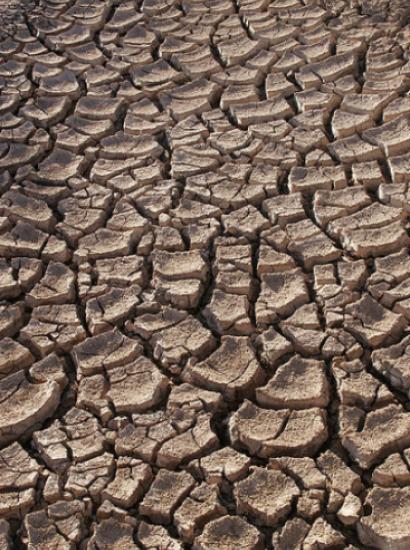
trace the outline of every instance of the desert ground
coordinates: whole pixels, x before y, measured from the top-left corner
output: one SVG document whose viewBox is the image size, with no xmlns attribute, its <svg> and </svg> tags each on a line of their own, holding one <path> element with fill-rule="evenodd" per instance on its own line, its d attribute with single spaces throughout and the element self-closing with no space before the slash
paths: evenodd
<svg viewBox="0 0 410 550">
<path fill-rule="evenodd" d="M 308 550 L 410 550 L 410 7 L 397 0 L 5 0 L 0 4 L 0 550 L 60 550 Z"/>
</svg>

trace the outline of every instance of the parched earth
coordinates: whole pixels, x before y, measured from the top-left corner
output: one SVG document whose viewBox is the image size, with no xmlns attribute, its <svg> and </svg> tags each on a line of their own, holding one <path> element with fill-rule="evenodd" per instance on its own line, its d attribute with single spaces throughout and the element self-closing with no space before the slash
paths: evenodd
<svg viewBox="0 0 410 550">
<path fill-rule="evenodd" d="M 0 12 L 0 548 L 39 550 L 178 550 L 284 550 L 361 549 L 406 550 L 410 549 L 410 238 L 410 10 L 404 1 L 292 0 L 2 0 Z"/>
</svg>

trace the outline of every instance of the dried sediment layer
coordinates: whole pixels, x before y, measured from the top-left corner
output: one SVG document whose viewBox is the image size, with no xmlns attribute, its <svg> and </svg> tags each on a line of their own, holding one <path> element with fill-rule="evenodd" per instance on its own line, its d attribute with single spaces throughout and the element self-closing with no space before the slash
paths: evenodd
<svg viewBox="0 0 410 550">
<path fill-rule="evenodd" d="M 130 549 L 263 550 L 365 549 L 402 550 L 409 548 L 410 478 L 410 335 L 410 281 L 409 234 L 410 196 L 410 13 L 403 0 L 71 0 L 4 1 L 0 8 L 0 548 L 105 550 Z"/>
</svg>

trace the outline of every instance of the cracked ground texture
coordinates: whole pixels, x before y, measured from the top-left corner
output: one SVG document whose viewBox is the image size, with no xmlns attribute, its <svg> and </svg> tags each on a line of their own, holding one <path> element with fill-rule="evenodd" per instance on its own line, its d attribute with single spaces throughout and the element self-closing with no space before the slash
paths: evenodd
<svg viewBox="0 0 410 550">
<path fill-rule="evenodd" d="M 410 238 L 410 26 L 406 2 L 380 0 L 2 0 L 0 16 L 0 549 L 58 550 L 155 549 L 235 550 L 410 549 Z"/>
</svg>

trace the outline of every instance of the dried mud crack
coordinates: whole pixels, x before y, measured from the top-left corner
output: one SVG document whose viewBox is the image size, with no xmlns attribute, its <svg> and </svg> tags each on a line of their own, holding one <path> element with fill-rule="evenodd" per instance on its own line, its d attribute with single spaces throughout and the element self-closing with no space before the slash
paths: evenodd
<svg viewBox="0 0 410 550">
<path fill-rule="evenodd" d="M 0 7 L 0 548 L 36 550 L 238 550 L 406 550 L 410 548 L 410 23 L 410 8 L 399 0 L 4 0 Z"/>
</svg>

